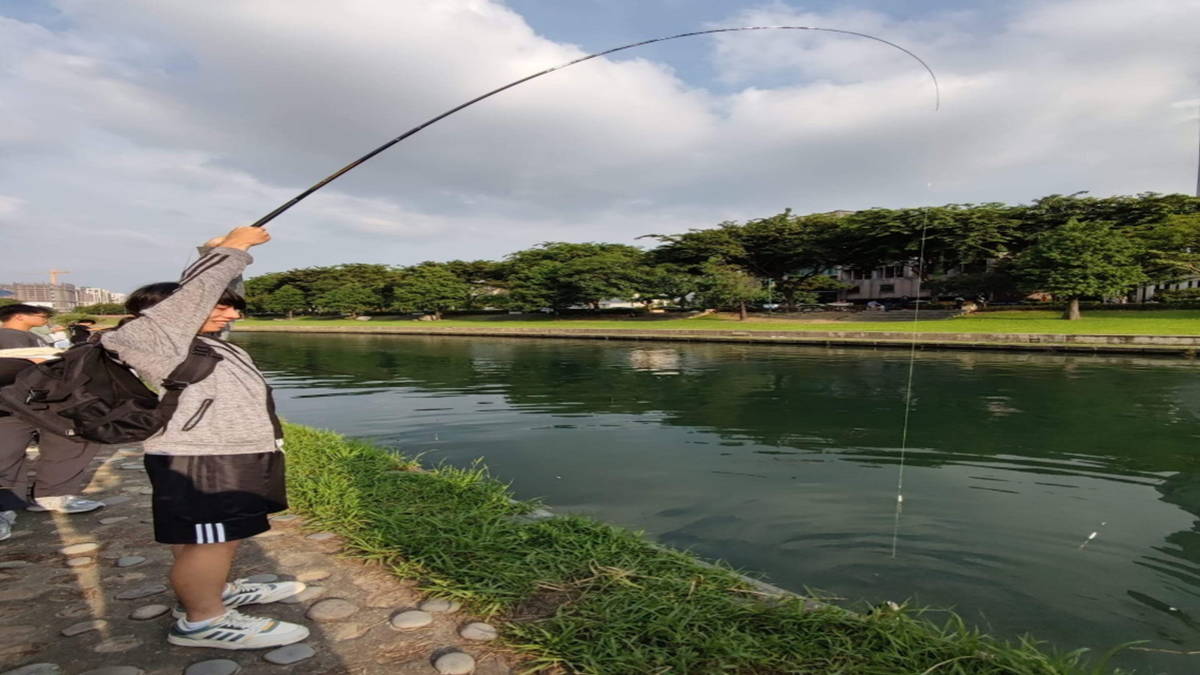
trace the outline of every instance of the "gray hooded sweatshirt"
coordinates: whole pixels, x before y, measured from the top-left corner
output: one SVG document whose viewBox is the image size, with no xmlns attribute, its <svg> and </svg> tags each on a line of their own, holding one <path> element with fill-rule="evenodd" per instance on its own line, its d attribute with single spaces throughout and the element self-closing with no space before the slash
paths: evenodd
<svg viewBox="0 0 1200 675">
<path fill-rule="evenodd" d="M 147 454 L 180 455 L 223 455 L 273 452 L 282 447 L 282 439 L 275 420 L 269 387 L 249 355 L 238 347 L 222 340 L 202 337 L 203 341 L 214 348 L 223 358 L 208 377 L 187 387 L 180 397 L 177 410 L 164 430 L 142 443 Z M 178 290 L 122 327 L 103 336 L 102 344 L 135 370 L 144 381 L 156 387 L 187 357 L 192 342 L 226 288 L 254 259 L 242 250 L 219 247 L 213 249 L 184 271 Z"/>
</svg>

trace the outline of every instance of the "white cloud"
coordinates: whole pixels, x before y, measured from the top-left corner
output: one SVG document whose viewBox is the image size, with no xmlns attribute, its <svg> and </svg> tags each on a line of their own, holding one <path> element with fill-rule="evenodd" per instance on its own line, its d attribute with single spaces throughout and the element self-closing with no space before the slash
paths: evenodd
<svg viewBox="0 0 1200 675">
<path fill-rule="evenodd" d="M 867 32 L 906 46 L 931 64 L 943 86 L 943 110 L 934 114 L 928 76 L 910 57 L 879 43 L 841 35 L 787 31 L 725 35 L 709 43 L 721 86 L 679 81 L 670 65 L 636 58 L 614 62 L 599 58 L 516 87 L 423 131 L 309 198 L 277 221 L 271 246 L 260 249 L 258 270 L 358 261 L 404 264 L 429 259 L 501 256 L 515 249 L 552 239 L 627 241 L 647 232 L 666 232 L 770 214 L 789 206 L 801 211 L 983 200 L 1023 201 L 1053 192 L 1090 189 L 1094 194 L 1189 190 L 1194 185 L 1196 81 L 1200 73 L 1200 0 L 1014 2 L 994 26 L 969 9 L 906 20 L 850 7 L 821 15 L 774 3 L 744 9 L 722 24 L 805 24 Z M 407 129 L 488 89 L 582 55 L 578 48 L 539 36 L 512 10 L 488 0 L 318 2 L 314 0 L 101 3 L 62 0 L 66 28 L 55 30 L 0 17 L 0 185 L 0 225 L 40 254 L 7 264 L 4 277 L 37 278 L 48 264 L 76 270 L 75 281 L 121 289 L 174 274 L 192 243 L 254 219 L 358 155 Z"/>
<path fill-rule="evenodd" d="M 0 195 L 0 217 L 11 216 L 18 214 L 22 209 L 26 202 L 25 200 L 17 197 L 8 196 L 4 195 Z"/>
</svg>

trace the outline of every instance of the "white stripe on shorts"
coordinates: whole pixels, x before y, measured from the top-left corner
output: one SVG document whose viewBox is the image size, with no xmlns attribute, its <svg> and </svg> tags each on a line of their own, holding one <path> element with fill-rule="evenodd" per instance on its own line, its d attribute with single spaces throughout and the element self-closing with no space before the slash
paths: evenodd
<svg viewBox="0 0 1200 675">
<path fill-rule="evenodd" d="M 196 543 L 202 544 L 211 543 L 221 543 L 226 542 L 226 533 L 223 523 L 199 523 L 195 525 L 196 537 Z"/>
</svg>

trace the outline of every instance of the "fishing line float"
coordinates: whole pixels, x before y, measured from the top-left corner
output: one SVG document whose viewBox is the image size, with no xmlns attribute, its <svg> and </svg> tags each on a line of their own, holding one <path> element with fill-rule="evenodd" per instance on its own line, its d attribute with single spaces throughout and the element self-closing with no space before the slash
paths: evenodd
<svg viewBox="0 0 1200 675">
<path fill-rule="evenodd" d="M 346 165 L 313 185 L 253 223 L 253 227 L 263 226 L 321 188 L 382 152 L 437 122 L 489 97 L 542 76 L 594 58 L 655 43 L 690 37 L 721 33 L 776 30 L 800 30 L 842 34 L 874 40 L 899 50 L 916 60 L 929 74 L 933 82 L 935 97 L 935 111 L 940 109 L 940 87 L 935 73 L 923 59 L 904 47 L 879 37 L 864 33 L 842 29 L 802 26 L 748 26 L 695 31 L 640 41 L 590 54 L 568 62 L 524 77 L 492 90 L 442 113 L 405 132 Z"/>
</svg>

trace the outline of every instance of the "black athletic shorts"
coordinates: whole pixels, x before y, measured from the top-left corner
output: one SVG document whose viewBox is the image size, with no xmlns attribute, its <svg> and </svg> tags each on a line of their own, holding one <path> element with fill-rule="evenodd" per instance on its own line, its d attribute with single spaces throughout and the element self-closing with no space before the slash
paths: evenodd
<svg viewBox="0 0 1200 675">
<path fill-rule="evenodd" d="M 156 542 L 170 544 L 217 543 L 247 538 L 270 529 L 268 514 L 287 509 L 284 454 L 280 452 L 225 455 L 145 455 L 144 461 L 153 489 L 152 506 Z"/>
</svg>

